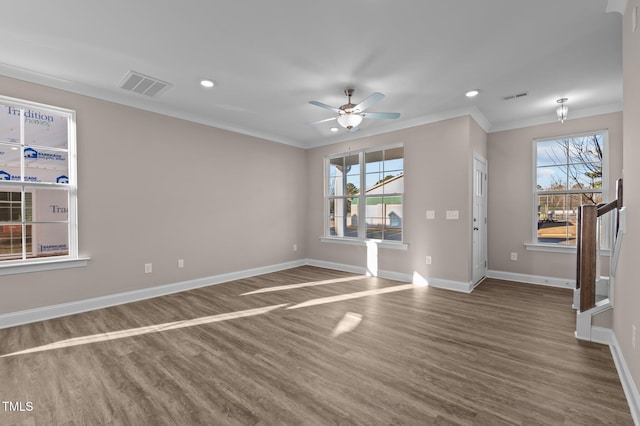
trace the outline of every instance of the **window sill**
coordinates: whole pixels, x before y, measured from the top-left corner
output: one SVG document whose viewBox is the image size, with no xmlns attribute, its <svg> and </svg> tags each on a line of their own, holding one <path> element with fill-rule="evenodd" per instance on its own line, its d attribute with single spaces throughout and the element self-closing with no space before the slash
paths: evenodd
<svg viewBox="0 0 640 426">
<path fill-rule="evenodd" d="M 320 241 L 326 243 L 334 243 L 350 245 L 362 246 L 375 245 L 379 248 L 390 249 L 402 250 L 404 251 L 408 250 L 408 244 L 400 242 L 393 242 L 382 240 L 364 240 L 352 238 L 326 237 L 320 237 Z"/>
<path fill-rule="evenodd" d="M 526 243 L 525 244 L 526 250 L 533 251 L 550 252 L 561 253 L 576 254 L 577 250 L 575 246 L 567 246 L 552 244 Z M 611 252 L 609 249 L 602 249 L 598 252 L 603 256 L 610 256 Z"/>
<path fill-rule="evenodd" d="M 0 264 L 0 275 L 6 275 L 28 273 L 54 270 L 81 267 L 85 267 L 87 264 L 90 258 L 86 257 L 81 257 L 77 258 L 61 258 L 42 260 L 42 259 L 22 261 L 8 261 Z"/>
</svg>

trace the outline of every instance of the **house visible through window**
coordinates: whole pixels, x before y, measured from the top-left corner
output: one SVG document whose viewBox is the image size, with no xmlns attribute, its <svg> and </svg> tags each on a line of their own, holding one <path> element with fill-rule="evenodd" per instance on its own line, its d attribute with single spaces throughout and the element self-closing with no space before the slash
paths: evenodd
<svg viewBox="0 0 640 426">
<path fill-rule="evenodd" d="M 535 225 L 534 241 L 541 244 L 576 245 L 576 228 L 578 206 L 585 204 L 600 204 L 606 196 L 607 156 L 607 131 L 540 140 L 534 141 L 536 162 L 536 179 L 534 191 Z"/>
<path fill-rule="evenodd" d="M 383 149 L 369 150 L 331 156 L 328 159 L 326 198 L 327 223 L 326 236 L 394 241 L 402 242 L 403 236 L 404 151 L 402 145 Z"/>
<path fill-rule="evenodd" d="M 76 211 L 75 112 L 68 110 L 0 96 L 0 265 L 30 262 L 38 259 L 56 257 L 77 258 Z"/>
</svg>

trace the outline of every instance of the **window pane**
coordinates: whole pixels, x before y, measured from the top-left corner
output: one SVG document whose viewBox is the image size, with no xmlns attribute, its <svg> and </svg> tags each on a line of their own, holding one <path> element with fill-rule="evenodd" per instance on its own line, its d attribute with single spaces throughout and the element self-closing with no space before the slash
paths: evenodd
<svg viewBox="0 0 640 426">
<path fill-rule="evenodd" d="M 31 146 L 36 146 L 62 148 L 66 149 L 68 146 L 68 119 L 64 117 L 51 112 L 40 111 L 35 109 L 25 109 L 25 144 Z"/>
<path fill-rule="evenodd" d="M 537 168 L 537 190 L 567 190 L 567 166 L 546 166 Z"/>
<path fill-rule="evenodd" d="M 16 170 L 19 170 L 20 164 L 20 150 L 18 145 L 4 144 L 0 143 L 0 170 L 6 169 L 8 167 L 16 168 Z"/>
<path fill-rule="evenodd" d="M 0 223 L 10 224 L 12 222 L 20 223 L 22 219 L 22 205 L 21 200 L 22 196 L 21 192 L 15 191 L 15 188 L 6 188 L 0 187 Z"/>
<path fill-rule="evenodd" d="M 588 135 L 590 136 L 585 136 L 567 139 L 566 142 L 568 151 L 569 161 L 571 163 L 601 163 L 603 154 L 603 135 Z"/>
<path fill-rule="evenodd" d="M 32 238 L 35 249 L 34 257 L 48 257 L 53 256 L 68 255 L 68 225 L 64 223 L 35 223 L 30 226 L 33 228 Z"/>
<path fill-rule="evenodd" d="M 360 183 L 360 172 L 359 155 L 352 155 L 345 158 L 345 169 L 347 174 L 347 178 L 345 190 L 344 194 L 352 195 L 359 194 L 361 186 Z"/>
<path fill-rule="evenodd" d="M 20 143 L 20 109 L 8 105 L 0 104 L 0 142 L 7 142 Z"/>
<path fill-rule="evenodd" d="M 384 170 L 390 174 L 395 176 L 402 172 L 404 168 L 404 149 L 405 148 L 401 147 L 385 150 L 385 157 Z"/>
<path fill-rule="evenodd" d="M 5 260 L 18 259 L 22 258 L 22 225 L 18 224 L 10 225 L 0 225 L 0 260 Z M 31 249 L 30 239 L 29 237 L 28 241 L 27 252 Z M 30 237 L 30 228 L 31 227 L 27 226 L 28 236 Z"/>
<path fill-rule="evenodd" d="M 338 188 L 342 188 L 342 173 L 344 160 L 341 156 L 340 158 L 336 158 L 330 159 L 329 170 L 329 174 L 328 191 L 329 195 L 336 195 L 336 185 L 338 185 Z"/>
<path fill-rule="evenodd" d="M 367 238 L 400 241 L 402 240 L 402 223 L 403 219 L 402 196 L 389 197 L 375 196 L 368 196 L 366 199 L 366 234 Z"/>
<path fill-rule="evenodd" d="M 357 198 L 350 197 L 352 198 L 340 198 L 330 199 L 329 203 L 329 235 L 333 236 L 348 237 L 358 237 L 358 229 Z"/>
<path fill-rule="evenodd" d="M 328 187 L 330 196 L 337 195 L 354 195 L 359 193 L 360 189 L 360 167 L 358 163 L 358 155 L 353 156 L 343 157 L 330 159 L 329 170 L 329 180 Z"/>
<path fill-rule="evenodd" d="M 68 202 L 69 196 L 67 190 L 45 189 L 38 189 L 33 191 L 36 202 L 35 209 L 31 212 L 27 212 L 27 221 L 40 222 L 67 222 L 69 218 L 68 210 Z M 26 203 L 29 205 L 32 203 Z"/>
<path fill-rule="evenodd" d="M 366 175 L 366 184 L 367 192 L 376 185 L 382 182 L 384 176 L 383 159 L 383 151 L 376 151 L 374 152 L 369 152 L 365 153 L 365 159 L 366 163 L 365 167 Z"/>
<path fill-rule="evenodd" d="M 0 144 L 0 181 L 7 180 L 20 180 L 20 149 L 19 145 L 4 144 Z"/>
<path fill-rule="evenodd" d="M 585 204 L 599 204 L 603 201 L 600 193 L 588 193 L 586 194 L 538 195 L 538 242 L 545 243 L 575 244 L 578 207 Z"/>
<path fill-rule="evenodd" d="M 69 183 L 67 155 L 64 151 L 37 150 L 28 146 L 24 151 L 25 163 L 25 181 L 61 183 Z"/>
<path fill-rule="evenodd" d="M 365 154 L 366 162 L 366 187 L 368 193 L 378 187 L 383 185 L 384 182 L 402 174 L 404 165 L 403 158 L 403 148 L 399 147 L 382 151 L 369 152 Z M 389 191 L 389 187 L 385 185 L 380 192 L 402 192 L 402 190 Z"/>
<path fill-rule="evenodd" d="M 538 196 L 538 214 L 539 218 L 537 235 L 539 243 L 558 243 L 567 244 L 570 239 L 575 237 L 575 212 L 571 209 L 569 196 L 565 194 L 559 194 L 557 195 L 542 195 Z"/>
<path fill-rule="evenodd" d="M 537 142 L 537 163 L 538 167 L 542 166 L 559 165 L 567 164 L 567 144 L 562 142 L 561 140 L 553 140 L 551 141 L 543 141 Z"/>
<path fill-rule="evenodd" d="M 602 189 L 602 163 L 587 163 L 585 164 L 574 164 L 569 167 L 569 181 L 572 189 Z"/>
</svg>

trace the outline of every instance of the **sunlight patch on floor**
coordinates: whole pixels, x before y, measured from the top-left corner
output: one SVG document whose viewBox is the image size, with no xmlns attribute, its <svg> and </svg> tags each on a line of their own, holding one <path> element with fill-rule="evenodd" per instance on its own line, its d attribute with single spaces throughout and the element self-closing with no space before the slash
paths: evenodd
<svg viewBox="0 0 640 426">
<path fill-rule="evenodd" d="M 263 288 L 241 294 L 241 296 L 263 293 L 279 291 L 301 288 L 308 287 L 324 285 L 343 282 L 354 281 L 364 279 L 369 277 L 363 275 L 355 276 L 340 278 L 311 282 L 302 283 L 270 287 Z"/>
<path fill-rule="evenodd" d="M 420 286 L 413 283 L 374 289 L 313 299 L 291 306 L 287 303 L 197 318 L 152 325 L 73 338 L 60 341 L 0 356 L 2 358 L 76 346 L 107 341 L 179 329 L 189 327 L 214 323 L 264 314 L 281 308 L 296 309 L 383 294 L 415 289 Z M 260 289 L 243 295 L 298 288 L 335 283 L 359 280 L 368 277 L 362 276 L 348 277 Z M 359 325 L 362 319 L 362 315 L 348 311 L 332 332 L 333 337 L 352 331 Z"/>
<path fill-rule="evenodd" d="M 171 330 L 200 325 L 213 323 L 263 314 L 288 305 L 286 304 L 279 304 L 270 306 L 197 318 L 193 319 L 153 325 L 136 328 L 79 337 L 65 340 L 29 349 L 0 356 L 1 358 L 62 348 L 112 340 Z"/>
<path fill-rule="evenodd" d="M 404 284 L 406 285 L 401 285 L 357 292 L 313 299 L 285 308 L 288 309 L 295 309 L 312 306 L 359 298 L 373 295 L 389 293 L 413 289 L 417 286 L 413 284 Z"/>
<path fill-rule="evenodd" d="M 331 335 L 333 337 L 338 337 L 339 335 L 353 331 L 360 323 L 362 320 L 362 315 L 357 313 L 347 312 L 340 321 L 334 329 Z"/>
</svg>

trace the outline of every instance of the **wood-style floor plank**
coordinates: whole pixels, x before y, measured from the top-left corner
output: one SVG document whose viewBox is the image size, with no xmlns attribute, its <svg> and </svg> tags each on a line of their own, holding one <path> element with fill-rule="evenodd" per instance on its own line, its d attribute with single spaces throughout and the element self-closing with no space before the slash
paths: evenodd
<svg viewBox="0 0 640 426">
<path fill-rule="evenodd" d="M 10 411 L 0 404 L 0 425 L 330 425 L 334 424 L 381 425 L 629 425 L 634 424 L 608 347 L 574 339 L 575 314 L 570 291 L 487 279 L 470 295 L 311 267 L 303 267 L 48 321 L 0 330 L 0 400 L 33 404 L 33 411 Z M 384 289 L 380 295 L 362 292 Z M 336 335 L 339 323 L 346 330 Z"/>
</svg>

